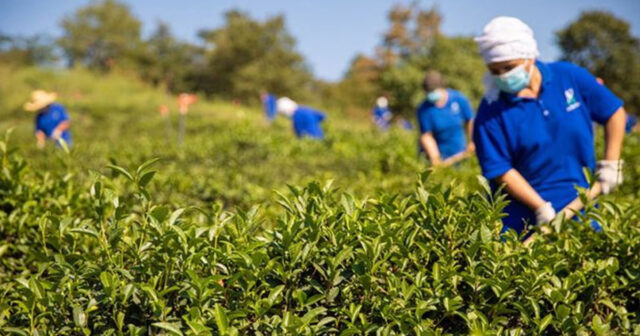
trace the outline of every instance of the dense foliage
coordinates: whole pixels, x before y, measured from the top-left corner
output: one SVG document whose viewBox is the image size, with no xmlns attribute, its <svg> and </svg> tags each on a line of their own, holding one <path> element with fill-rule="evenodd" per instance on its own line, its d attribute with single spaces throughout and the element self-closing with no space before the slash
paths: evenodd
<svg viewBox="0 0 640 336">
<path fill-rule="evenodd" d="M 557 41 L 563 53 L 562 58 L 585 67 L 597 76 L 603 79 L 606 84 L 625 101 L 628 111 L 637 115 L 640 111 L 640 92 L 636 88 L 640 87 L 640 40 L 631 33 L 630 24 L 616 17 L 610 13 L 602 11 L 587 11 L 582 13 L 578 19 L 563 29 L 557 32 Z"/>
<path fill-rule="evenodd" d="M 155 107 L 165 102 L 175 111 L 175 100 L 132 79 L 111 75 L 98 78 L 85 71 L 58 72 L 0 67 L 0 74 L 9 80 L 0 84 L 0 130 L 7 135 L 0 143 L 0 331 L 10 334 L 217 335 L 249 334 L 422 335 L 530 335 L 619 335 L 640 333 L 640 233 L 639 220 L 640 146 L 638 135 L 629 136 L 625 150 L 627 184 L 576 221 L 553 222 L 554 233 L 525 248 L 514 235 L 499 238 L 499 218 L 504 202 L 497 194 L 487 201 L 488 190 L 473 160 L 450 170 L 425 171 L 426 165 L 415 157 L 415 134 L 395 129 L 383 134 L 362 121 L 331 112 L 326 125 L 328 137 L 324 142 L 295 141 L 286 119 L 267 126 L 259 110 L 201 99 L 189 113 L 184 147 L 177 147 Z M 35 150 L 30 116 L 19 107 L 35 84 L 55 88 L 71 114 L 75 145 L 69 154 L 50 146 L 43 153 Z M 593 219 L 603 224 L 603 233 L 594 232 L 583 224 Z M 10 137 L 4 130 L 15 128 Z"/>
</svg>

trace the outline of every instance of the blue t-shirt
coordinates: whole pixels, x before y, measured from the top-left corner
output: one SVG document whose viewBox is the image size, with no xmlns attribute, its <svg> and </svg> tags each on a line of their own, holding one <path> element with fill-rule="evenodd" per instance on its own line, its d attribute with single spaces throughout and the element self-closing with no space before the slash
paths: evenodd
<svg viewBox="0 0 640 336">
<path fill-rule="evenodd" d="M 627 115 L 625 129 L 626 133 L 631 133 L 636 125 L 637 123 L 637 119 L 634 115 L 628 114 Z"/>
<path fill-rule="evenodd" d="M 604 86 L 600 85 L 587 70 L 567 62 L 544 63 L 537 61 L 536 65 L 542 74 L 541 90 L 537 99 L 520 97 L 502 92 L 497 100 L 490 103 L 485 99 L 481 102 L 475 122 L 473 139 L 476 145 L 477 156 L 484 176 L 492 182 L 492 188 L 496 189 L 497 185 L 493 180 L 511 169 L 517 170 L 546 201 L 551 202 L 557 212 L 577 197 L 576 186 L 587 187 L 588 183 L 583 173 L 583 167 L 594 170 L 596 161 L 592 121 L 603 125 L 624 103 Z M 510 203 L 504 210 L 508 217 L 503 218 L 504 230 L 511 228 L 519 232 L 523 230 L 525 221 L 530 224 L 535 224 L 535 213 L 523 204 L 508 196 Z"/>
<path fill-rule="evenodd" d="M 389 109 L 390 108 L 383 108 L 376 106 L 372 109 L 372 113 L 374 120 L 375 124 L 379 127 L 383 129 L 387 129 L 390 125 L 391 113 Z"/>
<path fill-rule="evenodd" d="M 438 146 L 442 158 L 446 158 L 466 150 L 466 139 L 464 127 L 464 122 L 470 121 L 473 117 L 473 113 L 470 104 L 463 94 L 455 90 L 447 89 L 448 97 L 446 104 L 442 107 L 438 107 L 434 104 L 426 100 L 417 108 L 417 118 L 421 134 L 431 132 Z M 420 148 L 423 152 L 422 144 L 420 142 Z"/>
<path fill-rule="evenodd" d="M 268 120 L 272 120 L 275 118 L 277 110 L 276 107 L 276 103 L 277 97 L 272 94 L 268 93 L 263 96 L 263 106 L 266 117 Z"/>
<path fill-rule="evenodd" d="M 52 103 L 46 107 L 40 110 L 40 111 L 36 117 L 35 124 L 35 128 L 36 132 L 41 130 L 47 137 L 51 137 L 54 130 L 59 124 L 70 119 L 67 113 L 65 108 L 61 105 L 57 103 Z M 63 132 L 61 136 L 69 146 L 71 143 L 71 135 L 68 129 Z"/>
<path fill-rule="evenodd" d="M 300 106 L 294 113 L 292 117 L 294 131 L 297 137 L 308 137 L 316 139 L 323 139 L 324 135 L 320 123 L 325 119 L 325 115 L 321 112 L 305 106 Z"/>
</svg>

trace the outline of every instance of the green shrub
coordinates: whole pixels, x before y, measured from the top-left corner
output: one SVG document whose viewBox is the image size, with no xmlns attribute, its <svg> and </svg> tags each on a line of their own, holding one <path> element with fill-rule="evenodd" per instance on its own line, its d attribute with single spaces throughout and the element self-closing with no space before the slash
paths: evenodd
<svg viewBox="0 0 640 336">
<path fill-rule="evenodd" d="M 526 248 L 511 234 L 502 241 L 498 235 L 500 214 L 505 202 L 499 196 L 488 202 L 483 182 L 473 190 L 461 192 L 453 184 L 425 184 L 432 176 L 421 174 L 412 193 L 402 196 L 386 194 L 362 200 L 315 182 L 277 196 L 280 209 L 275 216 L 265 216 L 261 208 L 230 212 L 218 206 L 175 208 L 155 202 L 147 188 L 158 164 L 153 160 L 132 171 L 109 165 L 108 174 L 94 173 L 90 184 L 77 185 L 72 177 L 58 178 L 32 171 L 15 151 L 2 142 L 1 204 L 0 329 L 17 334 L 175 334 L 179 335 L 238 334 L 443 335 L 447 334 L 502 335 L 547 334 L 631 334 L 640 330 L 640 240 L 637 202 L 604 202 L 599 209 L 591 206 L 581 222 L 597 219 L 604 227 L 600 234 L 577 222 L 555 223 L 556 232 Z"/>
</svg>

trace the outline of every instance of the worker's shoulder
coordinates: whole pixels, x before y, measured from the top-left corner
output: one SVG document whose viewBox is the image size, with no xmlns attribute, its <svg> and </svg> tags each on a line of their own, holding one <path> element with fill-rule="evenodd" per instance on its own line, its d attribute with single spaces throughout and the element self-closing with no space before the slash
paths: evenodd
<svg viewBox="0 0 640 336">
<path fill-rule="evenodd" d="M 324 114 L 324 113 L 316 109 L 312 108 L 311 107 L 302 105 L 303 106 L 299 106 L 296 112 L 298 113 L 295 113 L 301 117 L 312 117 L 315 115 L 320 114 Z"/>
<path fill-rule="evenodd" d="M 501 118 L 504 111 L 508 108 L 501 99 L 490 100 L 485 96 L 480 103 L 478 107 L 476 119 L 475 123 L 481 123 L 492 119 Z"/>
<path fill-rule="evenodd" d="M 421 113 L 425 113 L 429 111 L 433 108 L 434 108 L 434 104 L 430 102 L 426 99 L 424 99 L 418 106 L 416 109 L 416 113 L 420 114 Z"/>
<path fill-rule="evenodd" d="M 545 66 L 555 74 L 562 74 L 560 75 L 573 74 L 579 72 L 586 71 L 583 67 L 567 61 L 556 61 L 552 62 L 542 62 L 543 66 Z"/>
<path fill-rule="evenodd" d="M 466 101 L 468 100 L 466 96 L 461 92 L 457 90 L 453 89 L 447 89 L 448 93 L 452 99 L 453 100 L 462 100 Z"/>
<path fill-rule="evenodd" d="M 50 110 L 48 111 L 62 112 L 66 112 L 66 109 L 62 104 L 55 102 L 51 104 L 50 104 L 48 109 Z"/>
</svg>

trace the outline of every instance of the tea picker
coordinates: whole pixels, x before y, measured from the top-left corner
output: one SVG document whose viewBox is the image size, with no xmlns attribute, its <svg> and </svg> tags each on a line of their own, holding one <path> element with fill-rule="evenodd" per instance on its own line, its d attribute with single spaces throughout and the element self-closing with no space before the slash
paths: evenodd
<svg viewBox="0 0 640 336">
<path fill-rule="evenodd" d="M 291 118 L 295 135 L 299 138 L 309 138 L 319 140 L 324 138 L 324 133 L 321 127 L 321 123 L 326 119 L 325 114 L 314 109 L 304 106 L 300 106 L 294 101 L 287 97 L 282 97 L 277 100 L 277 112 Z"/>
<path fill-rule="evenodd" d="M 24 104 L 24 110 L 31 112 L 37 112 L 35 119 L 35 134 L 37 141 L 37 145 L 40 149 L 44 148 L 46 139 L 48 138 L 54 140 L 58 146 L 68 151 L 68 148 L 71 144 L 71 135 L 69 130 L 70 124 L 70 120 L 66 110 L 61 104 L 55 102 L 57 94 L 52 92 L 48 92 L 43 90 L 36 90 L 31 93 L 30 100 Z"/>
<path fill-rule="evenodd" d="M 423 81 L 423 88 L 427 94 L 426 98 L 419 106 L 416 111 L 420 134 L 419 139 L 420 154 L 424 152 L 433 166 L 449 166 L 468 158 L 475 149 L 471 137 L 473 114 L 471 107 L 466 97 L 461 93 L 455 90 L 446 88 L 441 74 L 435 71 L 429 71 Z"/>
<path fill-rule="evenodd" d="M 388 106 L 388 100 L 385 96 L 381 96 L 376 99 L 375 105 L 372 110 L 372 118 L 375 125 L 379 128 L 383 130 L 388 129 L 391 123 L 391 120 L 393 116 Z"/>
<path fill-rule="evenodd" d="M 186 123 L 186 117 L 190 106 L 196 102 L 197 98 L 194 94 L 181 93 L 178 97 L 179 124 L 178 135 L 178 146 L 182 145 L 184 140 Z"/>
<path fill-rule="evenodd" d="M 276 108 L 277 97 L 274 95 L 265 91 L 261 91 L 261 100 L 263 104 L 264 113 L 266 118 L 268 122 L 273 122 L 277 114 L 277 106 Z"/>
<path fill-rule="evenodd" d="M 514 230 L 519 233 L 523 231 L 526 223 L 541 225 L 550 222 L 559 214 L 572 218 L 583 206 L 577 197 L 576 186 L 587 189 L 589 184 L 583 172 L 583 166 L 596 173 L 599 182 L 587 193 L 589 198 L 609 193 L 622 183 L 620 154 L 624 135 L 625 113 L 622 101 L 585 69 L 567 62 L 542 62 L 537 59 L 539 54 L 532 30 L 518 18 L 498 17 L 489 22 L 475 40 L 484 59 L 488 71 L 484 79 L 486 91 L 478 110 L 473 133 L 477 156 L 484 176 L 489 180 L 494 191 L 503 184 L 509 203 L 504 210 L 503 231 Z M 592 121 L 605 126 L 605 151 L 603 160 L 596 161 Z M 591 226 L 596 230 L 602 229 L 594 221 Z"/>
</svg>

